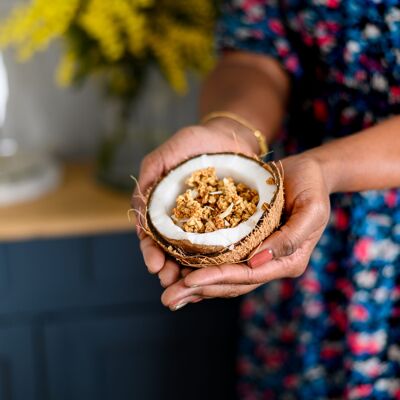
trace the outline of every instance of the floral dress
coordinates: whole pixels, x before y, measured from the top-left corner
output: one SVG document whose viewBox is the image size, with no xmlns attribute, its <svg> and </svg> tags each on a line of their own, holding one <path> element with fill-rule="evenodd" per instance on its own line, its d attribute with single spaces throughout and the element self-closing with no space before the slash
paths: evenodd
<svg viewBox="0 0 400 400">
<path fill-rule="evenodd" d="M 239 375 L 238 394 L 242 400 L 278 399 L 400 399 L 400 189 L 349 194 L 338 194 L 331 197 L 332 212 L 329 224 L 313 254 L 306 272 L 298 279 L 271 282 L 248 295 L 242 304 L 241 315 L 243 328 L 238 365 Z M 288 153 L 298 152 L 334 138 L 357 132 L 400 112 L 400 0 L 234 0 L 223 2 L 216 35 L 221 49 L 241 49 L 270 55 L 280 62 L 292 79 L 292 101 L 289 107 L 283 142 Z"/>
</svg>

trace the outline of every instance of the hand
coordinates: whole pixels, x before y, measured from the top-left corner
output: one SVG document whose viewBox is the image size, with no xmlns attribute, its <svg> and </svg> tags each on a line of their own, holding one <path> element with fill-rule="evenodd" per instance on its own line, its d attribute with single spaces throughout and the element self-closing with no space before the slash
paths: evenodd
<svg viewBox="0 0 400 400">
<path fill-rule="evenodd" d="M 286 202 L 285 206 L 286 222 L 281 228 L 266 239 L 257 252 L 247 264 L 227 264 L 202 268 L 186 274 L 186 276 L 168 287 L 162 295 L 162 303 L 174 310 L 178 309 L 191 302 L 196 302 L 203 298 L 226 297 L 235 297 L 249 292 L 261 285 L 275 279 L 290 277 L 294 278 L 300 276 L 306 269 L 312 252 L 321 236 L 329 218 L 330 208 L 328 186 L 320 163 L 308 155 L 298 155 L 283 160 L 285 195 Z M 171 278 L 167 283 L 173 282 Z"/>
<path fill-rule="evenodd" d="M 161 146 L 146 156 L 141 165 L 138 186 L 132 198 L 132 205 L 136 212 L 138 224 L 137 229 L 141 248 L 145 263 L 150 273 L 158 275 L 163 287 L 167 287 L 188 274 L 192 270 L 187 268 L 183 269 L 174 261 L 166 257 L 164 253 L 156 244 L 140 227 L 141 216 L 144 205 L 142 197 L 139 192 L 145 193 L 152 184 L 165 172 L 186 158 L 199 154 L 228 151 L 241 152 L 250 155 L 258 152 L 258 144 L 252 133 L 235 122 L 224 118 L 219 118 L 210 121 L 203 126 L 195 126 L 182 129 Z"/>
</svg>

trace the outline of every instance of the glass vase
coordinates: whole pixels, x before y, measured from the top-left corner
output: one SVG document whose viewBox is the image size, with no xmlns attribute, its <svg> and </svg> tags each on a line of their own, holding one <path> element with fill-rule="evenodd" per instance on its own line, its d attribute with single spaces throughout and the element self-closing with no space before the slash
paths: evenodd
<svg viewBox="0 0 400 400">
<path fill-rule="evenodd" d="M 142 91 L 131 104 L 119 98 L 107 98 L 105 103 L 104 124 L 105 132 L 100 144 L 97 159 L 97 176 L 100 181 L 115 188 L 127 191 L 131 191 L 134 185 L 133 177 L 138 178 L 141 161 L 145 155 L 156 148 L 171 136 L 175 131 L 184 126 L 195 123 L 197 119 L 196 107 L 198 92 L 198 80 L 190 79 L 189 92 L 184 96 L 178 95 L 171 90 L 164 80 L 156 71 L 151 71 Z"/>
<path fill-rule="evenodd" d="M 7 206 L 17 203 L 34 200 L 54 189 L 59 185 L 61 179 L 60 166 L 47 154 L 21 148 L 15 137 L 6 132 L 4 128 L 6 120 L 7 106 L 10 95 L 17 95 L 13 86 L 9 87 L 9 80 L 6 66 L 3 60 L 2 53 L 0 53 L 0 207 Z"/>
</svg>

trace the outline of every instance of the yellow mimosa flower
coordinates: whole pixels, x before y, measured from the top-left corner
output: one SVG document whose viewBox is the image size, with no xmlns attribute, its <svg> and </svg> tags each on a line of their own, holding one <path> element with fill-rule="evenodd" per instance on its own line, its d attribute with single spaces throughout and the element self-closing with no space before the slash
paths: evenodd
<svg viewBox="0 0 400 400">
<path fill-rule="evenodd" d="M 65 50 L 57 72 L 57 81 L 64 86 L 93 74 L 102 74 L 112 95 L 130 96 L 134 95 L 144 71 L 148 65 L 155 61 L 170 84 L 177 92 L 182 93 L 187 89 L 186 71 L 191 70 L 203 73 L 211 67 L 214 59 L 213 44 L 213 24 L 216 12 L 213 0 L 32 0 L 30 4 L 16 7 L 5 20 L 0 22 L 0 48 L 15 47 L 19 60 L 26 60 L 36 52 L 45 49 L 52 40 L 60 38 L 65 41 Z"/>
</svg>

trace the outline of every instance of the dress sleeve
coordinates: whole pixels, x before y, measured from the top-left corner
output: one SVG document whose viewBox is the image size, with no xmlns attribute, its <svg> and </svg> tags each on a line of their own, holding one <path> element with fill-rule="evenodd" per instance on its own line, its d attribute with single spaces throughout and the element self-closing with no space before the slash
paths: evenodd
<svg viewBox="0 0 400 400">
<path fill-rule="evenodd" d="M 223 0 L 221 6 L 221 14 L 217 23 L 217 48 L 221 50 L 238 49 L 265 54 L 277 59 L 286 70 L 295 77 L 301 76 L 303 71 L 298 55 L 289 37 L 284 15 L 279 0 Z"/>
</svg>

